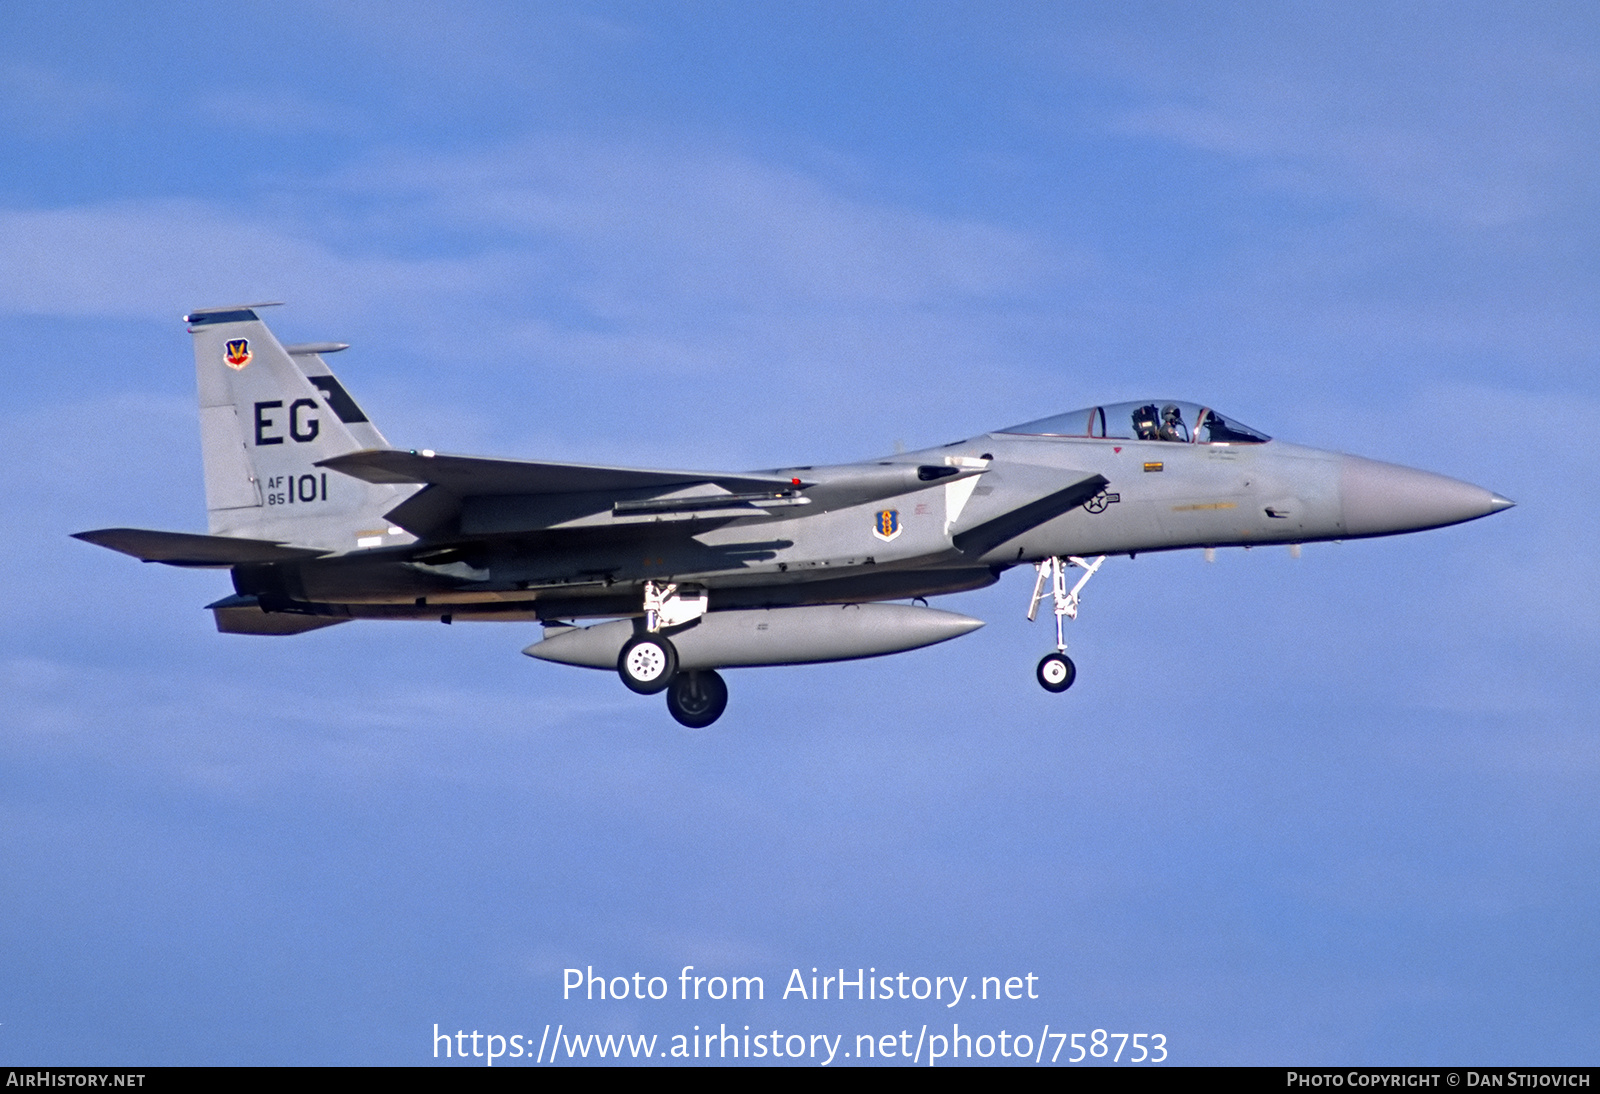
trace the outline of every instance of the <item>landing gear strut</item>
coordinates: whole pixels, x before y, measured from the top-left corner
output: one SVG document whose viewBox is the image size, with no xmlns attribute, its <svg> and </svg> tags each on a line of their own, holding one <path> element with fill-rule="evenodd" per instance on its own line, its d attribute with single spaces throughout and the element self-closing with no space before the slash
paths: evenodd
<svg viewBox="0 0 1600 1094">
<path fill-rule="evenodd" d="M 1066 654 L 1067 646 L 1064 635 L 1064 621 L 1077 615 L 1082 589 L 1105 561 L 1106 556 L 1099 556 L 1092 563 L 1076 556 L 1054 556 L 1037 563 L 1038 574 L 1028 613 L 1029 621 L 1035 620 L 1039 605 L 1046 596 L 1051 597 L 1056 621 L 1056 652 L 1046 655 L 1038 664 L 1036 674 L 1040 685 L 1050 692 L 1063 692 L 1073 685 L 1076 675 L 1076 666 Z M 1073 567 L 1081 568 L 1086 572 L 1068 591 L 1066 583 L 1067 570 Z"/>
<path fill-rule="evenodd" d="M 703 616 L 707 609 L 706 590 L 698 587 L 681 587 L 677 584 L 646 581 L 643 588 L 644 630 L 628 641 L 621 649 L 617 665 L 620 678 L 629 689 L 641 694 L 654 694 L 664 690 L 671 684 L 678 671 L 678 654 L 671 641 L 662 633 L 665 629 L 683 626 Z"/>
</svg>

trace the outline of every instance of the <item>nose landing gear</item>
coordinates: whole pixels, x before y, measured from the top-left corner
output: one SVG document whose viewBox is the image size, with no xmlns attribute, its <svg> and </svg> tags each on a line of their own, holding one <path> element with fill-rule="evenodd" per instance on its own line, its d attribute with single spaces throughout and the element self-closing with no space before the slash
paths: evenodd
<svg viewBox="0 0 1600 1094">
<path fill-rule="evenodd" d="M 1040 603 L 1047 595 L 1051 597 L 1056 621 L 1056 652 L 1046 655 L 1038 664 L 1036 674 L 1040 685 L 1049 691 L 1059 693 L 1071 687 L 1076 677 L 1076 667 L 1065 651 L 1064 622 L 1066 618 L 1076 618 L 1082 589 L 1104 563 L 1106 556 L 1099 556 L 1092 563 L 1075 556 L 1065 558 L 1054 556 L 1037 563 L 1038 574 L 1028 613 L 1028 620 L 1034 621 Z M 1068 590 L 1066 584 L 1066 573 L 1070 567 L 1082 568 L 1086 573 Z"/>
<path fill-rule="evenodd" d="M 1040 685 L 1048 691 L 1059 693 L 1071 688 L 1076 676 L 1076 668 L 1072 660 L 1063 653 L 1057 652 L 1046 655 L 1039 663 L 1036 672 Z"/>
</svg>

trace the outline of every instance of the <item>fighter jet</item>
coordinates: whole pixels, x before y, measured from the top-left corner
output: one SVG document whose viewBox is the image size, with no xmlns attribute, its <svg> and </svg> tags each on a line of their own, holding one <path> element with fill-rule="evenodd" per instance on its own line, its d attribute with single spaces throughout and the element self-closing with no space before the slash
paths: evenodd
<svg viewBox="0 0 1600 1094">
<path fill-rule="evenodd" d="M 195 311 L 187 316 L 197 371 L 209 535 L 111 527 L 76 537 L 153 563 L 230 569 L 235 593 L 210 605 L 220 632 L 287 636 L 357 619 L 538 621 L 544 637 L 522 651 L 535 659 L 612 671 L 637 694 L 665 693 L 670 714 L 684 726 L 705 727 L 722 715 L 729 695 L 719 669 L 848 660 L 909 650 L 956 638 L 983 625 L 978 619 L 925 606 L 927 597 L 986 587 L 1015 566 L 1036 569 L 1028 618 L 1048 601 L 1055 618 L 1055 647 L 1036 666 L 1039 685 L 1060 693 L 1075 682 L 1063 624 L 1077 616 L 1083 587 L 1111 555 L 1387 536 L 1461 523 L 1513 505 L 1489 490 L 1435 474 L 1276 440 L 1202 403 L 1156 399 L 1090 407 L 1017 424 L 939 447 L 850 464 L 735 472 L 646 469 L 464 456 L 391 447 L 325 363 L 344 343 L 281 345 L 251 304 Z"/>
</svg>

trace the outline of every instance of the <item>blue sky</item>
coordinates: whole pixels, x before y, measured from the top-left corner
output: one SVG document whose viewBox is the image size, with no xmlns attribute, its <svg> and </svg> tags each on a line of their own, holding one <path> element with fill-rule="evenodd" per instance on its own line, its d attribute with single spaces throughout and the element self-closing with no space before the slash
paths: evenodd
<svg viewBox="0 0 1600 1094">
<path fill-rule="evenodd" d="M 1177 1063 L 1594 1063 L 1600 1051 L 1596 693 L 1600 678 L 1596 458 L 1600 23 L 1587 5 L 595 4 L 237 3 L 8 4 L 0 22 L 0 427 L 13 466 L 0 485 L 12 561 L 0 574 L 0 1060 L 26 1064 L 431 1063 L 431 1027 L 539 1035 L 541 1028 L 673 1035 L 708 1022 L 854 1036 L 968 1019 L 931 1004 L 802 1004 L 773 998 L 794 967 L 1040 977 L 1040 1000 L 975 1006 L 969 1029 L 1163 1032 Z M 224 575 L 143 566 L 66 538 L 88 527 L 204 528 L 186 310 L 247 300 L 287 300 L 269 319 L 284 341 L 348 340 L 337 371 L 395 444 L 498 455 L 732 469 L 853 459 L 949 440 L 1081 405 L 1144 397 L 1197 399 L 1283 439 L 1410 464 L 1482 484 L 1520 503 L 1495 519 L 1406 538 L 1278 550 L 1112 560 L 1069 634 L 1080 682 L 1052 697 L 1031 680 L 1048 626 L 1024 621 L 1030 573 L 940 603 L 990 622 L 954 644 L 861 664 L 730 672 L 730 711 L 712 730 L 691 733 L 607 676 L 528 661 L 533 625 L 350 625 L 287 640 L 216 635 L 203 605 L 229 591 Z M 764 976 L 770 998 L 754 1005 L 561 1001 L 564 967 L 673 977 L 688 963 L 707 974 Z"/>
</svg>

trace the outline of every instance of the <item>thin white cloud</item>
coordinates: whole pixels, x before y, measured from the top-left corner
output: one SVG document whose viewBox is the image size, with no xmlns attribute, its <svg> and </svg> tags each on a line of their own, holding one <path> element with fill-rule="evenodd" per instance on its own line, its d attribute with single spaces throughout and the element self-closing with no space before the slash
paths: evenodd
<svg viewBox="0 0 1600 1094">
<path fill-rule="evenodd" d="M 429 109 L 461 97 L 489 94 L 502 101 L 508 93 L 560 87 L 589 66 L 609 62 L 605 55 L 636 42 L 640 32 L 628 23 L 592 13 L 560 10 L 550 5 L 507 4 L 488 0 L 466 0 L 446 7 L 424 0 L 353 0 L 335 5 L 302 2 L 295 16 L 329 40 L 395 74 L 394 90 Z"/>
<path fill-rule="evenodd" d="M 230 126 L 272 134 L 346 133 L 354 131 L 360 126 L 360 116 L 351 109 L 314 99 L 296 91 L 285 89 L 258 90 L 246 88 L 231 88 L 206 94 L 197 104 L 197 111 L 208 120 Z"/>
<path fill-rule="evenodd" d="M 821 180 L 719 149 L 670 147 L 665 143 L 544 138 L 454 159 L 390 156 L 344 171 L 337 181 L 356 194 L 385 197 L 408 216 L 420 210 L 439 224 L 573 246 L 580 263 L 618 275 L 625 266 L 654 295 L 712 303 L 749 303 L 772 299 L 913 305 L 955 297 L 996 297 L 1034 289 L 1048 261 L 1039 240 L 1009 229 L 973 220 L 937 216 L 851 197 Z M 595 307 L 625 311 L 628 305 L 597 286 L 591 289 Z"/>
<path fill-rule="evenodd" d="M 1261 183 L 1323 196 L 1359 199 L 1407 216 L 1482 227 L 1512 224 L 1576 206 L 1579 182 L 1600 122 L 1596 103 L 1600 69 L 1592 56 L 1571 44 L 1561 18 L 1504 19 L 1478 9 L 1423 6 L 1376 23 L 1360 8 L 1328 9 L 1306 18 L 1287 18 L 1281 8 L 1267 8 L 1229 18 L 1197 12 L 1140 29 L 1072 40 L 1071 65 L 1108 76 L 1133 93 L 1137 102 L 1105 114 L 1107 129 L 1236 159 L 1256 167 Z"/>
<path fill-rule="evenodd" d="M 1035 292 L 1053 262 L 1037 240 L 1009 229 L 849 198 L 815 179 L 728 154 L 673 153 L 655 147 L 571 141 L 546 141 L 459 159 L 392 157 L 308 185 L 323 198 L 296 218 L 241 213 L 218 203 L 178 200 L 128 201 L 71 208 L 0 210 L 0 244 L 8 258 L 0 273 L 0 310 L 32 314 L 142 315 L 180 295 L 210 301 L 302 290 L 373 295 L 421 286 L 482 288 L 515 265 L 525 277 L 559 283 L 601 318 L 624 323 L 653 308 L 713 305 L 764 310 L 798 304 L 934 306 L 954 300 L 994 299 Z M 385 202 L 383 219 L 367 219 L 339 205 L 348 197 Z M 420 229 L 435 236 L 433 250 L 464 258 L 417 257 L 408 235 Z"/>
<path fill-rule="evenodd" d="M 350 329 L 380 315 L 388 347 L 440 361 L 478 361 L 488 369 L 541 368 L 602 378 L 646 377 L 669 404 L 683 377 L 717 375 L 751 393 L 784 391 L 782 405 L 805 417 L 861 418 L 885 451 L 905 429 L 880 422 L 885 390 L 983 368 L 989 393 L 1007 385 L 993 323 L 1048 303 L 1050 286 L 1081 275 L 1086 263 L 1029 235 L 971 218 L 935 215 L 854 195 L 823 179 L 723 151 L 648 143 L 550 138 L 456 157 L 391 155 L 273 192 L 249 213 L 218 202 L 161 200 L 0 211 L 0 313 L 174 319 L 188 308 L 240 301 L 283 299 Z M 937 444 L 948 430 L 977 431 L 994 421 L 963 418 L 920 440 Z M 835 406 L 846 380 L 856 394 L 849 407 Z M 641 463 L 672 461 L 670 454 L 639 452 Z M 812 446 L 794 458 L 821 458 Z"/>
<path fill-rule="evenodd" d="M 39 64 L 13 61 L 0 63 L 0 128 L 33 136 L 57 136 L 62 129 L 70 129 L 117 114 L 129 106 L 132 99 L 114 84 L 100 80 L 79 78 Z"/>
<path fill-rule="evenodd" d="M 366 301 L 386 292 L 392 297 L 449 284 L 465 290 L 480 286 L 495 274 L 496 258 L 462 261 L 351 256 L 336 253 L 299 225 L 242 216 L 216 205 L 196 201 L 158 200 L 106 203 L 74 208 L 0 211 L 0 251 L 7 257 L 0 269 L 0 312 L 52 316 L 177 317 L 183 309 L 225 302 L 291 297 Z"/>
</svg>

